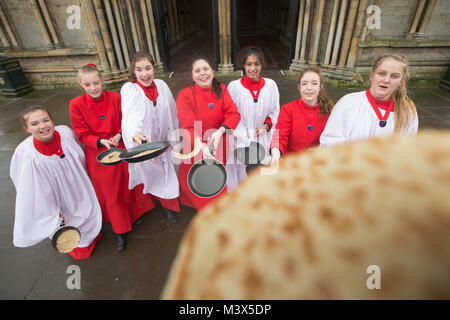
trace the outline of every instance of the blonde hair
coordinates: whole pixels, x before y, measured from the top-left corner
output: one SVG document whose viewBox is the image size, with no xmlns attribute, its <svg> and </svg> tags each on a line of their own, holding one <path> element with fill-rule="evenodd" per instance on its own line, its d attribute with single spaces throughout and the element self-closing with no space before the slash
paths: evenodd
<svg viewBox="0 0 450 320">
<path fill-rule="evenodd" d="M 86 64 L 79 69 L 77 75 L 78 82 L 77 82 L 80 87 L 81 77 L 84 74 L 93 72 L 97 72 L 97 73 L 101 80 L 102 79 L 102 75 L 100 71 L 98 70 L 96 66 L 90 64 Z"/>
<path fill-rule="evenodd" d="M 334 105 L 333 101 L 329 98 L 324 88 L 324 84 L 323 75 L 320 69 L 315 67 L 309 67 L 307 68 L 302 70 L 299 75 L 298 81 L 298 85 L 300 85 L 302 77 L 308 72 L 313 72 L 317 74 L 319 76 L 320 80 L 320 90 L 318 96 L 318 100 L 320 115 L 322 117 L 325 115 L 330 115 L 331 112 L 334 106 Z"/>
<path fill-rule="evenodd" d="M 402 64 L 404 74 L 400 85 L 393 93 L 391 97 L 394 104 L 394 109 L 396 120 L 394 132 L 399 133 L 404 129 L 413 118 L 417 116 L 417 112 L 416 107 L 413 101 L 409 98 L 406 86 L 407 81 L 409 78 L 409 65 L 408 61 L 406 57 L 400 54 L 385 54 L 377 59 L 372 69 L 372 73 L 375 72 L 379 65 L 385 60 L 390 58 Z"/>
</svg>

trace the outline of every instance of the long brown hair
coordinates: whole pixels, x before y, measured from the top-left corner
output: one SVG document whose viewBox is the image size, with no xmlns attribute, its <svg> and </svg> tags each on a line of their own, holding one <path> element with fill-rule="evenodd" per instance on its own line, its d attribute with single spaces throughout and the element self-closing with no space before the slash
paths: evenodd
<svg viewBox="0 0 450 320">
<path fill-rule="evenodd" d="M 372 69 L 372 73 L 374 73 L 380 64 L 385 60 L 390 58 L 399 62 L 402 64 L 403 70 L 404 72 L 401 84 L 392 94 L 392 100 L 394 103 L 394 109 L 396 120 L 394 132 L 399 133 L 403 130 L 412 119 L 417 116 L 417 112 L 416 107 L 413 101 L 409 98 L 406 86 L 406 84 L 409 78 L 409 65 L 408 61 L 406 57 L 400 54 L 385 54 L 378 58 L 375 63 Z"/>
<path fill-rule="evenodd" d="M 131 82 L 136 83 L 137 79 L 135 73 L 135 66 L 137 62 L 146 59 L 150 62 L 153 68 L 155 69 L 155 63 L 154 59 L 152 55 L 144 51 L 141 51 L 134 54 L 131 60 L 130 65 L 127 81 Z"/>
<path fill-rule="evenodd" d="M 211 92 L 215 94 L 219 100 L 222 96 L 222 91 L 221 84 L 214 76 L 212 80 L 212 85 Z M 191 65 L 191 76 L 192 74 L 194 65 L 197 61 L 202 60 L 206 62 L 213 70 L 212 65 L 207 58 L 203 57 L 199 57 L 194 59 Z"/>
<path fill-rule="evenodd" d="M 334 106 L 334 105 L 333 101 L 329 98 L 324 88 L 324 78 L 322 73 L 320 69 L 315 67 L 309 67 L 307 68 L 302 70 L 299 75 L 298 81 L 298 85 L 300 85 L 302 77 L 308 72 L 313 72 L 317 74 L 319 76 L 320 80 L 320 90 L 318 96 L 318 100 L 320 115 L 322 117 L 325 115 L 330 115 L 331 112 Z"/>
</svg>

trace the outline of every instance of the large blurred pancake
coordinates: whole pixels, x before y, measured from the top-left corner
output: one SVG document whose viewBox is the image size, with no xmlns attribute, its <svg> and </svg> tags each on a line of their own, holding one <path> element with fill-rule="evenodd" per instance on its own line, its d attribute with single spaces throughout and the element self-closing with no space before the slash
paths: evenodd
<svg viewBox="0 0 450 320">
<path fill-rule="evenodd" d="M 238 188 L 199 212 L 185 233 L 162 295 L 165 299 L 450 299 L 450 131 L 427 131 L 415 136 L 391 136 L 344 144 L 331 148 L 317 148 L 281 159 L 279 173 L 269 176 L 260 175 L 257 170 Z M 369 289 L 375 282 L 371 265 L 379 267 L 381 289 Z"/>
</svg>

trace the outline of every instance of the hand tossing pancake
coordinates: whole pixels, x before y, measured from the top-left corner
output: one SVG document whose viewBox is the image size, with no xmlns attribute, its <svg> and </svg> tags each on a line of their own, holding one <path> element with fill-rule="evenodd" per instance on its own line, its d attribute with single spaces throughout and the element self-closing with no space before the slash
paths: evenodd
<svg viewBox="0 0 450 320">
<path fill-rule="evenodd" d="M 162 295 L 162 299 L 450 299 L 450 131 L 421 131 L 418 136 L 391 136 L 344 144 L 331 148 L 315 148 L 300 154 L 294 154 L 281 159 L 278 174 L 261 176 L 257 170 L 237 189 L 200 211 L 192 221 L 181 242 Z"/>
</svg>

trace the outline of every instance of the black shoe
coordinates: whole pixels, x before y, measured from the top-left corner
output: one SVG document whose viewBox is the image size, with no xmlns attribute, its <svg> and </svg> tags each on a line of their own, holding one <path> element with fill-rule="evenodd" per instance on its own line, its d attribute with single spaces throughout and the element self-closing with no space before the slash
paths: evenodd
<svg viewBox="0 0 450 320">
<path fill-rule="evenodd" d="M 125 249 L 126 243 L 125 236 L 120 234 L 117 235 L 116 250 L 119 252 Z"/>
<path fill-rule="evenodd" d="M 167 220 L 172 224 L 177 224 L 178 222 L 178 213 L 163 207 L 164 212 Z"/>
</svg>

